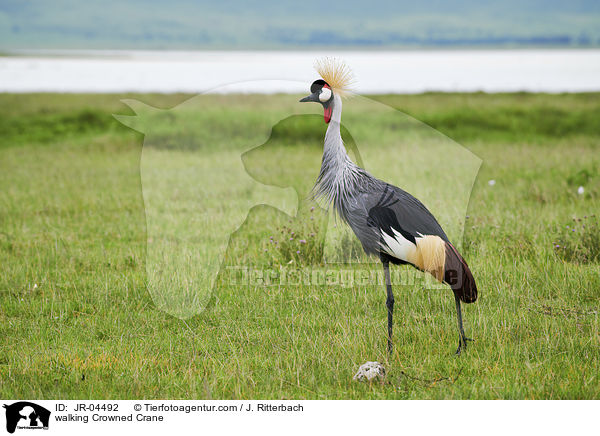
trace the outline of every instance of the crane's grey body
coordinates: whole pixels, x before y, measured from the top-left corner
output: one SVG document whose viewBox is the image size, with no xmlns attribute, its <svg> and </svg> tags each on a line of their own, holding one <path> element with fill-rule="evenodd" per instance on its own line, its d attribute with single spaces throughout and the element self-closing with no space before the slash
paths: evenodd
<svg viewBox="0 0 600 436">
<path fill-rule="evenodd" d="M 373 223 L 371 212 L 377 208 L 385 208 L 392 212 L 401 228 L 394 229 L 412 235 L 413 239 L 423 235 L 435 235 L 441 237 L 444 241 L 448 241 L 446 234 L 428 209 L 416 198 L 399 188 L 376 178 L 352 162 L 347 153 L 342 140 L 340 130 L 342 99 L 338 96 L 334 96 L 333 115 L 326 132 L 321 170 L 314 189 L 315 197 L 320 198 L 332 206 L 340 217 L 347 222 L 362 244 L 366 254 L 382 255 L 382 245 L 386 245 L 382 238 L 382 229 Z M 402 263 L 408 259 L 397 258 Z"/>
</svg>

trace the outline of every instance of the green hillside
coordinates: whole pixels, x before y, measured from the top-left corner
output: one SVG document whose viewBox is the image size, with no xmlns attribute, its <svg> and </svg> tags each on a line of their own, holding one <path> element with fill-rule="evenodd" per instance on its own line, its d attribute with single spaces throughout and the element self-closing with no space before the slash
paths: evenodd
<svg viewBox="0 0 600 436">
<path fill-rule="evenodd" d="M 382 0 L 376 3 L 330 1 L 325 4 L 311 0 L 286 4 L 265 1 L 251 2 L 228 0 L 217 2 L 195 2 L 187 0 L 160 1 L 93 1 L 57 0 L 53 2 L 4 0 L 0 4 L 0 48 L 5 50 L 19 48 L 149 48 L 156 49 L 179 48 L 183 49 L 256 48 L 359 47 L 458 47 L 517 46 L 584 47 L 600 45 L 600 3 L 589 0 L 566 2 L 540 0 L 525 2 L 511 0 L 500 2 L 464 0 L 448 2 L 438 1 L 418 2 Z"/>
</svg>

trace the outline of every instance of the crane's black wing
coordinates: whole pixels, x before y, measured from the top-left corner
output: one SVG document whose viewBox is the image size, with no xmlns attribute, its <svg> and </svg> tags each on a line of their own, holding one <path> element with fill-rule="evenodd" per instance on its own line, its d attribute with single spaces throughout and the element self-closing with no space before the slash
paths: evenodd
<svg viewBox="0 0 600 436">
<path fill-rule="evenodd" d="M 448 243 L 448 238 L 438 222 L 428 209 L 416 198 L 399 188 L 384 182 L 371 185 L 366 189 L 356 194 L 352 201 L 347 205 L 344 217 L 359 239 L 368 254 L 381 254 L 381 231 L 393 236 L 395 231 L 400 233 L 406 239 L 414 244 L 416 238 L 425 235 L 436 235 Z"/>
<path fill-rule="evenodd" d="M 377 204 L 371 208 L 371 214 L 382 218 L 386 216 L 393 219 L 392 213 L 404 232 L 411 234 L 415 237 L 421 235 L 433 235 L 438 236 L 448 243 L 448 238 L 444 231 L 436 219 L 421 201 L 405 191 L 393 185 L 387 184 L 384 189 Z"/>
<path fill-rule="evenodd" d="M 443 270 L 443 281 L 449 284 L 457 296 L 463 301 L 469 303 L 475 301 L 477 297 L 477 290 L 475 282 L 466 262 L 450 242 L 447 236 L 436 219 L 426 207 L 416 198 L 399 188 L 384 182 L 378 181 L 356 195 L 345 210 L 344 217 L 359 239 L 367 253 L 378 255 L 382 260 L 400 264 L 409 263 L 399 251 L 385 249 L 386 243 L 385 238 L 388 236 L 406 248 L 408 243 L 417 246 L 417 238 L 429 235 L 438 236 L 444 242 L 445 262 Z"/>
</svg>

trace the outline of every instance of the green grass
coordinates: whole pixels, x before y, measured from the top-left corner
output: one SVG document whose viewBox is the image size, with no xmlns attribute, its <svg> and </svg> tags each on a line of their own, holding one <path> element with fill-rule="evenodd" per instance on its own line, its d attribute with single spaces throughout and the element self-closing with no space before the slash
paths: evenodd
<svg viewBox="0 0 600 436">
<path fill-rule="evenodd" d="M 469 203 L 462 247 L 480 289 L 480 300 L 464 307 L 467 334 L 476 340 L 459 359 L 452 355 L 458 342 L 452 293 L 447 289 L 425 291 L 419 279 L 414 285 L 396 286 L 395 351 L 390 358 L 386 352 L 386 315 L 384 287 L 368 280 L 336 285 L 287 284 L 268 287 L 256 276 L 250 285 L 231 284 L 227 266 L 249 266 L 258 270 L 294 272 L 297 267 L 338 271 L 361 271 L 367 278 L 380 273 L 378 264 L 322 265 L 319 243 L 275 248 L 269 237 L 289 239 L 290 231 L 318 239 L 321 235 L 309 216 L 324 224 L 328 219 L 308 201 L 301 201 L 296 220 L 265 206 L 257 206 L 227 244 L 224 266 L 206 310 L 183 321 L 161 310 L 171 297 L 157 294 L 152 282 L 157 251 L 147 239 L 155 233 L 154 209 L 173 200 L 166 192 L 143 198 L 142 180 L 169 180 L 182 188 L 172 234 L 190 233 L 190 256 L 197 256 L 193 242 L 205 225 L 217 232 L 235 223 L 226 209 L 215 208 L 203 215 L 185 194 L 208 188 L 195 182 L 223 176 L 224 168 L 234 168 L 241 153 L 267 139 L 243 135 L 276 105 L 295 109 L 296 96 L 210 96 L 206 106 L 189 105 L 175 115 L 156 113 L 146 128 L 152 129 L 141 160 L 143 136 L 114 120 L 111 113 L 133 114 L 119 99 L 131 97 L 164 109 L 185 101 L 185 95 L 2 95 L 0 102 L 0 396 L 6 398 L 396 398 L 400 399 L 551 398 L 600 398 L 600 344 L 600 277 L 597 257 L 585 256 L 572 263 L 554 249 L 557 241 L 568 237 L 572 245 L 597 254 L 597 233 L 579 240 L 563 231 L 575 218 L 596 214 L 600 205 L 600 94 L 438 94 L 381 96 L 376 98 L 419 119 L 468 148 L 483 160 Z M 319 117 L 285 119 L 273 132 L 267 153 L 247 155 L 244 162 L 255 179 L 295 188 L 304 197 L 318 170 L 324 126 Z M 252 206 L 261 196 L 245 182 L 210 186 L 212 206 L 245 195 Z M 370 171 L 385 175 L 385 165 L 359 140 L 364 131 L 352 131 L 349 116 L 346 137 L 354 159 L 371 162 Z M 358 366 L 368 360 L 379 360 L 389 368 L 384 384 L 362 384 L 351 381 Z M 350 258 L 357 256 L 355 242 L 329 228 Z M 203 307 L 207 296 L 186 295 L 180 302 Z M 191 178 L 180 175 L 185 164 L 197 167 L 200 175 Z M 185 266 L 170 248 L 163 251 L 175 266 Z M 220 132 L 226 129 L 232 140 L 217 147 Z M 362 102 L 350 100 L 344 106 L 360 112 Z M 373 120 L 375 132 L 389 121 Z M 578 184 L 584 184 L 585 195 L 577 195 Z M 251 164 L 257 155 L 262 167 Z M 307 251 L 295 256 L 294 247 Z M 409 134 L 399 128 L 398 137 Z"/>
</svg>

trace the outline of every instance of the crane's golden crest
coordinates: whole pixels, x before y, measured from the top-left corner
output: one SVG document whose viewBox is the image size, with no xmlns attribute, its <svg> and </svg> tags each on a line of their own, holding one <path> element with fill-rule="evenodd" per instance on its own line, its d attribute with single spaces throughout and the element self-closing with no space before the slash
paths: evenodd
<svg viewBox="0 0 600 436">
<path fill-rule="evenodd" d="M 330 57 L 324 57 L 316 61 L 314 67 L 324 81 L 340 96 L 344 96 L 351 92 L 351 86 L 355 80 L 351 69 L 342 61 L 338 59 Z"/>
</svg>

